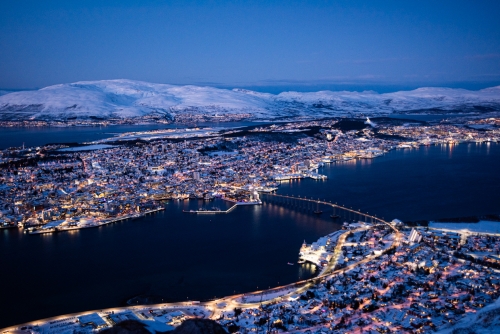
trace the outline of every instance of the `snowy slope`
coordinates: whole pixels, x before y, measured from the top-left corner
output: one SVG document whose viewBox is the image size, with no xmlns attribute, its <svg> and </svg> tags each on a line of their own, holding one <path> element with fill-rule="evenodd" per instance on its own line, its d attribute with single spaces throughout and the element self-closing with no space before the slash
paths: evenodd
<svg viewBox="0 0 500 334">
<path fill-rule="evenodd" d="M 50 86 L 36 91 L 15 92 L 0 97 L 0 119 L 65 119 L 74 117 L 83 118 L 93 117 L 104 118 L 123 118 L 138 117 L 153 114 L 169 116 L 185 110 L 249 112 L 255 109 L 263 109 L 268 105 L 261 98 L 238 92 L 208 87 L 166 85 L 127 80 L 108 80 L 104 81 L 82 82 Z"/>
<path fill-rule="evenodd" d="M 323 91 L 310 93 L 286 92 L 277 95 L 262 93 L 241 89 L 226 90 L 209 87 L 167 85 L 128 80 L 104 80 L 72 83 L 50 86 L 39 90 L 10 93 L 0 96 L 0 120 L 16 120 L 37 119 L 44 120 L 82 118 L 127 118 L 154 115 L 171 118 L 181 113 L 203 113 L 210 114 L 239 113 L 252 114 L 254 119 L 305 116 L 311 117 L 344 115 L 348 113 L 387 113 L 416 110 L 438 109 L 443 110 L 500 110 L 500 86 L 477 91 L 443 88 L 421 88 L 416 90 L 382 94 L 371 92 L 339 92 Z"/>
<path fill-rule="evenodd" d="M 475 313 L 467 315 L 465 318 L 450 327 L 436 332 L 439 334 L 480 334 L 478 333 L 487 334 L 500 333 L 500 298 L 493 303 L 487 306 Z"/>
<path fill-rule="evenodd" d="M 375 92 L 349 92 L 345 91 L 339 92 L 323 91 L 311 93 L 286 92 L 278 95 L 277 99 L 283 101 L 295 101 L 309 105 L 320 104 L 320 107 L 341 111 L 342 110 L 347 110 L 355 112 L 393 112 L 414 111 L 434 109 L 451 110 L 456 110 L 475 106 L 492 107 L 497 109 L 500 102 L 500 86 L 476 91 L 470 91 L 462 89 L 438 88 L 421 88 L 411 91 L 403 91 L 391 93 L 379 94 Z"/>
</svg>

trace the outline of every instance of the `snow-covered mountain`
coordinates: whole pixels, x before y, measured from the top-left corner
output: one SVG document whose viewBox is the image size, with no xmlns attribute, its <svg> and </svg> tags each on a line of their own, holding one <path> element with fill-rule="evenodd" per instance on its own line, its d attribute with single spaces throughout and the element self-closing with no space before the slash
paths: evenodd
<svg viewBox="0 0 500 334">
<path fill-rule="evenodd" d="M 310 93 L 286 92 L 275 95 L 240 89 L 231 90 L 188 85 L 182 86 L 159 84 L 128 80 L 104 80 L 55 85 L 34 91 L 13 92 L 0 96 L 0 120 L 55 120 L 97 118 L 129 118 L 153 115 L 169 118 L 174 118 L 182 113 L 217 114 L 251 114 L 253 119 L 291 118 L 299 116 L 313 117 L 345 115 L 351 113 L 371 114 L 429 110 L 458 111 L 477 111 L 500 110 L 500 86 L 476 91 L 445 88 L 420 88 L 416 90 L 382 94 L 371 92 L 323 91 Z"/>
</svg>

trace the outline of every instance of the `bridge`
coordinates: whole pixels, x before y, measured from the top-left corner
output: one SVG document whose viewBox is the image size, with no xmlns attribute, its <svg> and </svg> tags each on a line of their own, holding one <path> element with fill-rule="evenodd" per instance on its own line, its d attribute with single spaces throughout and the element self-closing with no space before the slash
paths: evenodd
<svg viewBox="0 0 500 334">
<path fill-rule="evenodd" d="M 260 193 L 260 199 L 263 201 L 307 211 L 318 214 L 322 212 L 321 208 L 325 206 L 329 207 L 331 217 L 335 219 L 340 218 L 348 220 L 362 221 L 373 224 L 376 223 L 389 224 L 385 220 L 374 215 L 347 207 L 323 200 L 297 196 L 289 195 L 281 195 L 273 193 Z"/>
<path fill-rule="evenodd" d="M 340 236 L 335 247 L 332 258 L 328 264 L 317 277 L 310 278 L 289 284 L 259 291 L 232 296 L 226 299 L 232 301 L 234 307 L 255 307 L 256 303 L 265 304 L 270 304 L 284 297 L 302 293 L 323 280 L 337 274 L 342 273 L 376 259 L 390 251 L 396 249 L 401 242 L 402 235 L 400 231 L 382 218 L 349 208 L 324 200 L 302 197 L 298 196 L 280 195 L 272 193 L 260 193 L 261 200 L 313 212 L 318 210 L 319 205 L 331 207 L 334 214 L 337 212 L 339 216 L 347 217 L 351 220 L 370 222 L 374 225 L 379 224 L 383 224 L 392 229 L 396 236 L 391 246 L 379 255 L 369 255 L 361 260 L 341 268 L 336 268 L 337 260 L 341 253 L 346 238 L 348 234 L 345 233 Z M 350 231 L 355 232 L 366 229 L 366 227 L 361 227 Z"/>
</svg>

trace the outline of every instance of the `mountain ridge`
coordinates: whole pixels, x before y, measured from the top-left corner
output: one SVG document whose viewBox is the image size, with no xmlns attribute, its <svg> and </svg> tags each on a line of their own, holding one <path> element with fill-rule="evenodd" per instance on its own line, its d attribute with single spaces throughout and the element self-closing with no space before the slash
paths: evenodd
<svg viewBox="0 0 500 334">
<path fill-rule="evenodd" d="M 153 116 L 172 120 L 184 114 L 213 115 L 248 115 L 248 119 L 272 119 L 279 118 L 341 116 L 352 114 L 364 114 L 371 115 L 430 110 L 472 112 L 500 111 L 500 85 L 476 91 L 442 87 L 424 87 L 413 90 L 379 94 L 373 91 L 353 92 L 348 91 L 284 92 L 277 94 L 264 93 L 238 88 L 230 90 L 205 86 L 160 84 L 123 79 L 114 80 L 86 81 L 48 86 L 37 90 L 11 92 L 0 96 L 0 120 L 59 120 L 95 118 L 104 119 L 122 119 L 148 117 Z"/>
</svg>

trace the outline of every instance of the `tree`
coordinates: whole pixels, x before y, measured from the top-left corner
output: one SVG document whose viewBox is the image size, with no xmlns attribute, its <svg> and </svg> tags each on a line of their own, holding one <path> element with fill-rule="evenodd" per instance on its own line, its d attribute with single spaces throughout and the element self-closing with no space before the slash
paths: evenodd
<svg viewBox="0 0 500 334">
<path fill-rule="evenodd" d="M 310 299 L 315 298 L 315 295 L 313 291 L 309 290 L 306 292 L 306 296 Z"/>
<path fill-rule="evenodd" d="M 357 310 L 359 308 L 360 304 L 358 300 L 357 299 L 355 300 L 351 303 L 351 308 L 355 310 Z"/>
<path fill-rule="evenodd" d="M 240 308 L 234 308 L 234 315 L 236 318 L 238 322 L 239 320 L 239 315 L 243 314 L 242 313 L 242 309 Z"/>
<path fill-rule="evenodd" d="M 233 323 L 231 323 L 227 326 L 229 333 L 234 333 L 239 331 L 240 327 Z"/>
</svg>

